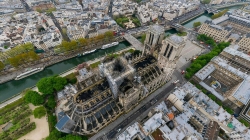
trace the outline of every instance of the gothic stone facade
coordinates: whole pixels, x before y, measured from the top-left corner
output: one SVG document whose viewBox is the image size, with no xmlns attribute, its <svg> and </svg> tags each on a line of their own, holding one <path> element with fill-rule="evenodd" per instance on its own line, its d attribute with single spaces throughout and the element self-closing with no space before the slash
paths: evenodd
<svg viewBox="0 0 250 140">
<path fill-rule="evenodd" d="M 163 29 L 161 26 L 157 27 L 150 28 L 151 35 L 147 34 L 147 38 L 152 38 L 147 40 L 157 43 L 155 44 L 157 45 L 145 47 L 143 53 L 137 53 L 137 51 L 131 54 L 127 52 L 125 55 L 115 58 L 106 57 L 99 66 L 99 69 L 88 71 L 85 69 L 79 72 L 78 81 L 76 85 L 78 93 L 68 95 L 64 100 L 61 106 L 60 111 L 66 116 L 64 120 L 60 119 L 56 127 L 59 131 L 63 131 L 66 126 L 64 124 L 69 123 L 67 121 L 74 122 L 71 128 L 67 128 L 67 133 L 72 133 L 82 135 L 98 133 L 97 132 L 101 129 L 117 118 L 122 112 L 127 112 L 143 99 L 163 85 L 171 78 L 172 72 L 175 67 L 175 62 L 179 55 L 185 41 L 180 37 L 175 36 L 160 42 L 159 42 L 164 33 L 164 29 L 156 38 L 151 36 L 157 36 L 151 31 L 155 29 Z M 168 54 L 162 53 L 166 51 L 166 47 L 169 48 Z M 161 47 L 162 42 L 163 42 L 163 47 Z"/>
</svg>

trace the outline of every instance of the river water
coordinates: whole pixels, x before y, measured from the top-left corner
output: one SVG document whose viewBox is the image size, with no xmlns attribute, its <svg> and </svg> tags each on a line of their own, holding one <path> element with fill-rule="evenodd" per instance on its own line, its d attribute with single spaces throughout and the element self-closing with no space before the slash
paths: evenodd
<svg viewBox="0 0 250 140">
<path fill-rule="evenodd" d="M 1 102 L 21 92 L 25 89 L 34 86 L 37 82 L 41 78 L 54 75 L 59 74 L 72 68 L 83 62 L 95 59 L 104 55 L 109 53 L 116 52 L 120 50 L 124 49 L 130 46 L 130 44 L 126 41 L 122 41 L 124 42 L 119 43 L 119 45 L 103 50 L 98 50 L 94 53 L 85 55 L 81 57 L 76 57 L 56 64 L 46 68 L 43 71 L 17 81 L 13 80 L 2 84 L 0 84 L 0 102 Z M 210 19 L 211 15 L 206 14 L 202 14 L 202 15 L 187 22 L 183 24 L 185 27 L 192 28 L 193 24 L 193 23 L 198 21 L 203 22 L 208 19 Z M 175 29 L 172 29 L 165 32 L 165 35 L 177 33 Z M 235 6 L 233 7 L 229 7 L 230 11 L 239 8 L 239 6 Z M 142 38 L 138 38 L 139 40 Z"/>
</svg>

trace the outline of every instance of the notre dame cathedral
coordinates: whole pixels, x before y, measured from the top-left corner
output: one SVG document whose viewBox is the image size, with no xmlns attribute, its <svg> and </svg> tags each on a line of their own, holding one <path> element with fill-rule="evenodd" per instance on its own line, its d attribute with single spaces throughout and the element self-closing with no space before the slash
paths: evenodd
<svg viewBox="0 0 250 140">
<path fill-rule="evenodd" d="M 96 133 L 111 122 L 115 120 L 118 116 L 124 112 L 128 112 L 147 96 L 169 81 L 176 67 L 176 63 L 185 44 L 184 38 L 174 35 L 164 39 L 165 34 L 163 26 L 157 25 L 151 25 L 146 35 L 143 52 L 125 53 L 124 55 L 117 58 L 109 59 L 104 59 L 97 69 L 91 70 L 87 70 L 86 68 L 79 70 L 79 74 L 77 77 L 77 83 L 74 87 L 76 92 L 72 92 L 68 91 L 60 94 L 60 108 L 56 109 L 59 110 L 57 114 L 58 120 L 56 127 L 59 131 L 67 133 L 73 133 L 81 135 L 92 134 Z"/>
</svg>

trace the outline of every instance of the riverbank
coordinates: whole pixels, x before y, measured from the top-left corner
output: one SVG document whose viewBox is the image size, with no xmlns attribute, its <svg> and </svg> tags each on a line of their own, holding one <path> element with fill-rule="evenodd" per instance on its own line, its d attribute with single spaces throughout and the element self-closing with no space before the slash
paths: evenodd
<svg viewBox="0 0 250 140">
<path fill-rule="evenodd" d="M 77 56 L 79 52 L 74 52 L 68 55 L 60 55 L 52 56 L 45 58 L 42 60 L 37 64 L 31 66 L 28 68 L 33 68 L 44 67 L 44 68 L 48 67 L 52 65 L 54 65 L 63 61 L 73 58 Z M 24 72 L 26 68 L 22 68 L 22 69 L 15 70 L 8 73 L 6 73 L 6 72 L 1 75 L 0 76 L 0 84 L 2 84 L 10 81 L 15 79 L 17 75 L 19 75 Z M 101 49 L 101 48 L 104 43 L 98 46 L 91 45 L 93 46 L 91 46 L 87 49 L 80 53 L 82 53 L 88 51 L 90 51 L 96 49 Z M 116 38 L 109 42 L 116 41 L 121 42 L 125 40 L 122 38 L 124 37 L 120 36 Z"/>
<path fill-rule="evenodd" d="M 21 98 L 22 98 L 22 93 L 19 93 L 15 95 L 10 98 L 5 100 L 1 102 L 0 103 L 0 108 L 2 108 L 9 104 L 14 102 Z M 74 73 L 72 72 L 76 72 L 76 66 L 66 71 L 59 74 L 59 76 L 64 77 L 69 74 Z M 102 56 L 104 57 L 97 58 L 93 60 L 87 61 L 88 66 L 89 65 L 93 63 L 97 62 L 103 59 L 106 56 Z M 131 47 L 127 47 L 129 48 L 126 48 L 122 50 L 115 52 L 115 53 L 119 54 L 125 51 L 127 51 L 133 48 Z M 32 87 L 26 89 L 28 89 L 36 91 L 38 91 L 37 87 L 35 85 Z"/>
</svg>

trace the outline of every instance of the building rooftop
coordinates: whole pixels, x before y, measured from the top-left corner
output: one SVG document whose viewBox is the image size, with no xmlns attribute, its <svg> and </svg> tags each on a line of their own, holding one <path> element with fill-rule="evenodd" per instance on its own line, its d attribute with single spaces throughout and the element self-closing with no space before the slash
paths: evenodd
<svg viewBox="0 0 250 140">
<path fill-rule="evenodd" d="M 215 63 L 231 72 L 235 74 L 243 79 L 244 79 L 243 82 L 240 83 L 240 85 L 234 93 L 233 96 L 244 104 L 246 105 L 250 98 L 250 86 L 249 88 L 250 82 L 250 76 L 237 69 L 236 69 L 233 67 L 227 64 L 227 61 L 217 56 L 218 57 L 214 57 L 211 61 L 215 62 Z"/>
<path fill-rule="evenodd" d="M 136 122 L 135 123 L 126 128 L 126 130 L 120 134 L 117 138 L 117 140 L 130 140 L 136 136 L 136 135 L 142 139 L 143 138 L 145 138 L 145 136 L 140 129 L 139 124 L 140 123 Z"/>
<path fill-rule="evenodd" d="M 148 133 L 152 132 L 161 126 L 161 125 L 166 123 L 162 118 L 163 114 L 161 113 L 157 113 L 155 114 L 143 124 L 143 128 L 146 133 Z"/>
<path fill-rule="evenodd" d="M 174 34 L 175 35 L 170 36 L 170 40 L 177 44 L 182 44 L 184 40 L 183 38 Z"/>
<path fill-rule="evenodd" d="M 209 64 L 205 66 L 194 75 L 196 76 L 202 80 L 203 80 L 211 74 L 215 69 L 215 68 L 213 64 Z"/>
<path fill-rule="evenodd" d="M 220 17 L 213 20 L 212 19 L 212 23 L 216 25 L 229 19 L 229 17 L 227 16 L 222 16 Z"/>
</svg>

